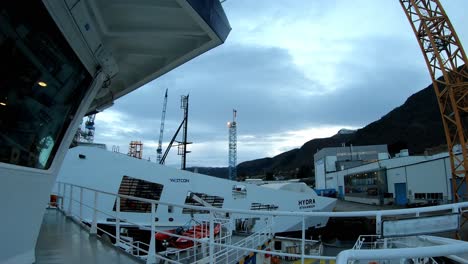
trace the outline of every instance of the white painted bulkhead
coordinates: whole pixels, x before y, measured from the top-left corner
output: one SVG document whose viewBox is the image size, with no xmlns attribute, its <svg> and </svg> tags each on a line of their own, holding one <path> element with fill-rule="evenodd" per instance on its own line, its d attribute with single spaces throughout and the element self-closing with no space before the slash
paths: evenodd
<svg viewBox="0 0 468 264">
<path fill-rule="evenodd" d="M 274 188 L 268 188 L 242 182 L 238 182 L 185 171 L 130 157 L 124 154 L 108 151 L 94 147 L 79 146 L 69 150 L 57 180 L 63 182 L 117 194 L 123 177 L 127 176 L 165 185 L 159 201 L 183 205 L 189 192 L 195 192 L 224 197 L 223 208 L 250 210 L 252 203 L 258 203 L 278 206 L 277 211 L 329 211 L 333 210 L 336 200 L 331 198 L 319 197 L 311 188 L 306 192 L 297 192 Z M 158 205 L 156 212 L 158 219 L 158 229 L 164 229 L 186 225 L 191 219 L 190 214 L 182 214 L 182 208 L 175 207 L 170 214 L 166 205 Z M 275 217 L 274 222 L 274 232 L 301 230 L 301 219 L 292 217 Z M 121 217 L 131 222 L 146 225 L 149 221 L 149 213 L 141 213 L 121 212 Z M 104 196 L 98 199 L 98 209 L 112 214 L 116 197 Z M 328 218 L 324 217 L 307 218 L 306 225 L 311 226 L 322 227 L 326 225 Z M 233 187 L 240 184 L 245 185 L 246 195 L 240 197 L 232 192 Z M 83 195 L 84 203 L 93 205 L 94 193 L 85 191 Z M 93 213 L 89 210 L 83 210 L 83 218 L 91 219 Z M 75 188 L 72 194 L 75 200 L 79 200 L 79 189 Z M 107 218 L 112 218 L 101 214 L 97 222 L 105 223 Z M 79 206 L 73 202 L 72 207 L 73 214 L 78 214 Z M 305 206 L 301 203 L 306 200 L 313 200 L 313 206 Z M 65 211 L 68 210 L 69 202 L 66 196 L 64 202 Z M 205 214 L 197 214 L 196 219 L 202 219 L 209 216 Z M 255 225 L 253 230 L 263 228 L 262 224 Z M 236 216 L 232 218 L 250 218 L 253 216 Z M 64 195 L 70 194 L 68 188 Z M 55 193 L 60 190 L 54 189 Z"/>
<path fill-rule="evenodd" d="M 104 79 L 102 75 L 98 75 L 87 94 L 82 102 L 63 139 L 51 166 L 48 170 L 44 170 L 24 167 L 10 164 L 1 164 L 0 169 L 0 174 L 2 177 L 2 184 L 0 184 L 0 199 L 6 202 L 0 203 L 0 210 L 4 215 L 0 229 L 0 233 L 2 237 L 8 239 L 9 243 L 2 243 L 2 248 L 0 251 L 0 263 L 33 263 L 35 260 L 35 247 L 45 209 L 49 201 L 50 193 L 67 150 L 83 117 L 95 95 L 102 85 Z"/>
</svg>

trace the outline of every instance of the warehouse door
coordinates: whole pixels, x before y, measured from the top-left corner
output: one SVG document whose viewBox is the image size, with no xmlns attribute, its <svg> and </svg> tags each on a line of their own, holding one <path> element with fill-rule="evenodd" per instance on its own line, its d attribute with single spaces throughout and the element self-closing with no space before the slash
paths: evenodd
<svg viewBox="0 0 468 264">
<path fill-rule="evenodd" d="M 395 203 L 398 205 L 406 205 L 407 201 L 406 190 L 406 183 L 396 183 L 394 184 L 395 190 Z"/>
</svg>

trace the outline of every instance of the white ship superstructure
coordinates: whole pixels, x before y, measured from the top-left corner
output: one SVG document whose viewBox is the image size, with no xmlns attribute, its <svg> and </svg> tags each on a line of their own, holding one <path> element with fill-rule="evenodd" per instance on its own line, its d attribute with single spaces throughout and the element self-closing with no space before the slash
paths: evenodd
<svg viewBox="0 0 468 264">
<path fill-rule="evenodd" d="M 155 1 L 46 0 L 42 1 L 3 1 L 0 5 L 0 42 L 2 79 L 0 83 L 0 174 L 2 181 L 0 188 L 0 198 L 4 201 L 15 201 L 1 203 L 2 220 L 0 226 L 0 234 L 9 240 L 1 243 L 0 263 L 33 263 L 35 259 L 35 247 L 45 209 L 52 188 L 66 152 L 84 115 L 102 110 L 112 105 L 114 100 L 136 89 L 201 54 L 223 43 L 230 31 L 229 24 L 219 1 L 203 1 L 181 0 Z"/>
</svg>

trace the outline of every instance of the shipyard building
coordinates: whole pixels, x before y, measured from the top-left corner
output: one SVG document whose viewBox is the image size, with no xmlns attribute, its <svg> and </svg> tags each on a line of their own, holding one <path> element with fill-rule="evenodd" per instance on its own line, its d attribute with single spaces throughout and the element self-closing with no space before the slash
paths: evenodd
<svg viewBox="0 0 468 264">
<path fill-rule="evenodd" d="M 402 150 L 393 157 L 389 156 L 387 145 L 370 145 L 368 146 L 346 146 L 320 149 L 314 156 L 316 190 L 320 193 L 324 190 L 335 190 L 339 198 L 350 201 L 371 204 L 389 204 L 406 205 L 432 203 L 446 203 L 452 200 L 452 192 L 450 159 L 448 153 L 441 153 L 436 155 L 410 156 L 407 150 Z"/>
</svg>

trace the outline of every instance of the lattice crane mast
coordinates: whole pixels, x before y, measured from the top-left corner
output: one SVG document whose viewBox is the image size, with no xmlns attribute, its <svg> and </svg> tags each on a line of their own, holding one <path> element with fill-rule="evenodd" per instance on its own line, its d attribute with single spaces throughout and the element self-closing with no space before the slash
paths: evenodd
<svg viewBox="0 0 468 264">
<path fill-rule="evenodd" d="M 161 119 L 160 130 L 158 145 L 157 150 L 157 162 L 160 163 L 162 156 L 162 143 L 163 139 L 164 127 L 166 111 L 167 102 L 168 94 L 168 89 L 166 89 L 163 105 L 162 115 Z"/>
<path fill-rule="evenodd" d="M 227 124 L 229 131 L 229 148 L 228 163 L 229 175 L 228 175 L 230 180 L 236 180 L 237 176 L 237 170 L 236 166 L 237 160 L 237 124 L 236 120 L 237 114 L 237 110 L 233 110 L 233 119 L 232 121 L 227 123 Z"/>
<path fill-rule="evenodd" d="M 402 6 L 417 38 L 431 76 L 441 113 L 450 157 L 452 176 L 452 186 L 454 202 L 468 201 L 468 179 L 467 175 L 468 165 L 467 135 L 468 117 L 468 81 L 467 56 L 455 31 L 448 17 L 439 0 L 399 0 Z M 462 188 L 466 188 L 463 197 L 458 193 Z M 443 77 L 437 80 L 437 76 Z"/>
</svg>

